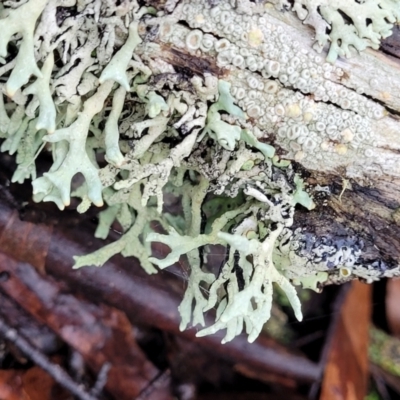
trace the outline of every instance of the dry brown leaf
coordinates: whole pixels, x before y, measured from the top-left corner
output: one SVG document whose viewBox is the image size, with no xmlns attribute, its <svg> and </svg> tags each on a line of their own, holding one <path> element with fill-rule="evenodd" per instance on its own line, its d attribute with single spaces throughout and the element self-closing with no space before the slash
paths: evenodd
<svg viewBox="0 0 400 400">
<path fill-rule="evenodd" d="M 399 306 L 400 302 L 400 279 L 392 279 L 387 281 L 386 292 L 386 312 L 387 322 L 390 330 L 393 335 L 400 337 L 400 310 Z"/>
<path fill-rule="evenodd" d="M 27 370 L 0 370 L 0 400 L 64 400 L 71 399 L 70 395 L 57 385 L 57 383 L 44 371 L 40 368 L 35 366 Z"/>
<path fill-rule="evenodd" d="M 322 385 L 321 399 L 326 400 L 352 400 L 363 399 L 366 393 L 368 378 L 368 354 L 369 332 L 371 308 L 371 287 L 354 280 L 350 289 L 340 310 L 336 323 L 331 331 L 331 342 Z"/>
<path fill-rule="evenodd" d="M 23 391 L 22 379 L 23 371 L 15 370 L 0 370 L 0 400 L 30 400 L 28 395 Z M 42 400 L 47 400 L 44 396 Z"/>
</svg>

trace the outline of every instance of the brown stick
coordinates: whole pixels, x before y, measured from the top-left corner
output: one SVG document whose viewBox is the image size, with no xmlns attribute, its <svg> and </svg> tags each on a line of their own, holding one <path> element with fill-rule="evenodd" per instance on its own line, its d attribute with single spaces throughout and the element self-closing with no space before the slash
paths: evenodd
<svg viewBox="0 0 400 400">
<path fill-rule="evenodd" d="M 30 359 L 45 371 L 57 382 L 72 393 L 80 400 L 96 400 L 98 399 L 84 390 L 81 385 L 77 384 L 59 365 L 53 363 L 44 355 L 34 347 L 14 329 L 10 326 L 0 317 L 0 335 L 10 341 Z"/>
</svg>

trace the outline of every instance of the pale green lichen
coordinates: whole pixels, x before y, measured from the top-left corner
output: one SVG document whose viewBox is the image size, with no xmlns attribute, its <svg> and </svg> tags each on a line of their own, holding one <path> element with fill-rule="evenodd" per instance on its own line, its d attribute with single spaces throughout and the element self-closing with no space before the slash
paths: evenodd
<svg viewBox="0 0 400 400">
<path fill-rule="evenodd" d="M 37 79 L 23 91 L 24 94 L 37 96 L 40 111 L 36 126 L 36 130 L 45 129 L 50 134 L 54 133 L 56 125 L 56 110 L 50 90 L 50 79 L 54 64 L 54 57 L 53 53 L 50 53 L 44 63 L 41 72 L 42 76 Z"/>
<path fill-rule="evenodd" d="M 164 243 L 172 250 L 164 259 L 151 258 L 152 263 L 163 269 L 177 262 L 182 254 L 187 254 L 191 269 L 189 280 L 189 291 L 180 307 L 182 322 L 181 329 L 185 327 L 193 314 L 193 322 L 202 324 L 203 318 L 200 314 L 218 305 L 217 319 L 214 325 L 199 332 L 199 336 L 211 334 L 223 329 L 228 329 L 223 342 L 231 340 L 242 331 L 244 323 L 250 340 L 254 341 L 259 334 L 264 324 L 269 318 L 272 301 L 272 283 L 276 282 L 286 293 L 298 319 L 302 319 L 300 304 L 295 290 L 283 273 L 275 267 L 273 259 L 277 238 L 281 235 L 283 228 L 291 226 L 294 205 L 297 201 L 293 198 L 294 192 L 302 201 L 309 197 L 303 190 L 299 177 L 295 178 L 297 188 L 295 189 L 283 182 L 277 185 L 270 181 L 268 176 L 263 179 L 251 173 L 257 166 L 245 172 L 248 176 L 245 192 L 249 197 L 231 211 L 224 212 L 212 222 L 209 233 L 203 233 L 198 229 L 194 232 L 187 231 L 186 235 L 178 234 L 175 229 L 171 229 L 168 235 L 150 233 L 145 240 Z M 212 276 L 201 269 L 198 248 L 217 244 L 226 246 L 229 252 L 228 259 L 217 276 Z M 201 208 L 193 200 L 189 207 L 187 219 L 192 222 L 193 215 Z M 210 283 L 208 299 L 201 290 L 197 289 L 201 282 Z M 204 189 L 199 185 L 196 192 L 204 194 Z M 268 198 L 275 192 L 274 203 Z M 310 198 L 306 203 L 312 207 L 313 203 Z M 278 186 L 286 193 L 279 194 Z M 248 261 L 247 256 L 252 256 L 252 262 Z M 264 173 L 269 169 L 264 167 Z"/>
<path fill-rule="evenodd" d="M 106 153 L 105 157 L 108 162 L 113 165 L 117 167 L 121 167 L 124 161 L 124 157 L 121 152 L 119 146 L 119 140 L 118 121 L 120 117 L 124 104 L 126 93 L 126 89 L 122 86 L 116 90 L 113 97 L 112 109 L 107 119 L 105 126 L 105 141 Z"/>
<path fill-rule="evenodd" d="M 14 96 L 18 89 L 28 82 L 31 75 L 35 75 L 41 79 L 42 74 L 36 64 L 34 53 L 34 34 L 36 22 L 45 7 L 47 0 L 30 0 L 16 9 L 7 9 L 8 14 L 4 19 L 0 19 L 0 57 L 6 57 L 7 53 L 7 45 L 14 34 L 19 33 L 23 36 L 20 44 L 15 66 L 10 75 L 7 81 L 6 88 L 6 92 L 10 97 Z"/>
<path fill-rule="evenodd" d="M 207 122 L 203 134 L 200 138 L 201 139 L 205 133 L 217 141 L 221 146 L 228 150 L 232 151 L 234 148 L 236 143 L 240 138 L 241 132 L 241 128 L 235 125 L 231 125 L 225 122 L 221 118 L 220 111 L 225 111 L 234 116 L 244 119 L 246 114 L 238 107 L 234 104 L 234 100 L 230 93 L 230 83 L 220 80 L 218 85 L 219 95 L 218 101 L 209 108 L 207 115 Z"/>
<path fill-rule="evenodd" d="M 89 265 L 101 266 L 114 255 L 119 253 L 126 257 L 132 256 L 137 258 L 145 271 L 150 274 L 157 272 L 148 257 L 149 253 L 149 249 L 145 245 L 141 236 L 144 232 L 148 224 L 153 221 L 160 223 L 162 226 L 167 227 L 167 225 L 154 207 L 143 207 L 141 204 L 141 195 L 140 186 L 136 185 L 130 192 L 126 202 L 127 206 L 135 212 L 135 217 L 131 219 L 132 223 L 118 240 L 103 247 L 93 253 L 83 256 L 74 256 L 75 263 L 73 268 L 78 268 Z M 109 203 L 111 206 L 118 207 L 119 201 L 116 205 L 114 202 L 119 200 L 110 198 Z M 104 234 L 104 231 L 98 231 L 98 234 Z M 120 206 L 117 212 L 121 212 Z M 110 226 L 110 220 L 106 224 Z"/>
<path fill-rule="evenodd" d="M 363 1 L 351 0 L 337 0 L 333 2 L 324 0 L 294 0 L 293 9 L 304 23 L 311 25 L 315 28 L 316 34 L 315 38 L 317 47 L 320 51 L 326 44 L 329 44 L 329 50 L 327 60 L 334 63 L 338 56 L 347 57 L 351 56 L 351 46 L 360 52 L 368 47 L 378 49 L 382 39 L 391 35 L 394 24 L 400 22 L 400 2 L 397 0 L 367 0 Z"/>
<path fill-rule="evenodd" d="M 272 283 L 276 282 L 286 294 L 298 320 L 302 320 L 301 306 L 296 291 L 287 279 L 274 266 L 272 256 L 276 240 L 283 229 L 283 225 L 279 225 L 276 229 L 270 232 L 262 242 L 256 239 L 248 239 L 242 236 L 221 232 L 217 235 L 234 249 L 239 251 L 243 268 L 247 263 L 248 269 L 245 279 L 245 286 L 241 291 L 237 281 L 230 279 L 227 288 L 227 300 L 226 305 L 220 312 L 220 316 L 214 325 L 197 333 L 198 337 L 214 333 L 221 329 L 228 329 L 223 342 L 232 340 L 234 336 L 242 332 L 243 321 L 246 325 L 246 331 L 249 336 L 249 342 L 254 341 L 260 333 L 263 326 L 269 319 L 272 302 Z M 206 309 L 210 309 L 216 304 L 217 296 L 211 297 Z M 252 255 L 252 268 L 249 268 L 249 264 L 245 257 Z M 209 291 L 213 292 L 213 285 Z M 222 285 L 218 281 L 218 286 Z"/>
<path fill-rule="evenodd" d="M 354 273 L 363 276 L 357 263 L 361 245 L 352 243 L 333 250 L 323 243 L 315 247 L 312 254 L 305 254 L 301 245 L 308 239 L 299 232 L 291 231 L 297 203 L 311 211 L 315 206 L 300 176 L 295 174 L 289 161 L 279 159 L 273 146 L 263 141 L 264 132 L 255 127 L 255 121 L 262 113 L 256 102 L 263 101 L 256 88 L 273 98 L 279 87 L 276 81 L 265 79 L 266 85 L 250 74 L 236 75 L 230 64 L 230 83 L 209 73 L 188 78 L 159 56 L 162 52 L 158 40 L 152 40 L 158 31 L 168 31 L 169 17 L 131 1 L 122 3 L 95 1 L 28 0 L 15 8 L 0 6 L 0 61 L 6 64 L 0 68 L 0 135 L 4 140 L 0 150 L 15 154 L 18 166 L 11 180 L 19 182 L 32 177 L 34 201 L 53 201 L 61 210 L 69 205 L 72 196 L 82 199 L 76 210 L 84 213 L 92 204 L 107 207 L 99 213 L 99 223 L 94 236 L 105 239 L 115 223 L 122 232 L 119 239 L 88 255 L 76 256 L 74 269 L 89 265 L 101 266 L 116 254 L 136 257 L 146 272 L 154 273 L 175 263 L 185 256 L 190 266 L 188 286 L 179 309 L 182 319 L 180 328 L 185 330 L 190 323 L 204 325 L 204 312 L 217 308 L 215 324 L 198 332 L 200 337 L 226 328 L 225 342 L 231 340 L 245 328 L 250 341 L 254 341 L 269 318 L 272 303 L 273 283 L 277 283 L 286 295 L 298 319 L 302 318 L 300 303 L 293 283 L 319 290 L 320 284 L 329 280 L 341 282 Z M 333 18 L 342 6 L 329 11 L 324 1 L 294 1 L 298 13 L 303 2 L 310 16 L 318 5 L 325 7 L 320 14 L 332 23 L 331 39 L 319 35 L 316 40 L 332 40 L 330 58 L 347 53 L 346 46 L 357 46 L 353 32 L 349 39 L 334 38 L 339 25 Z M 191 51 L 206 51 L 215 47 L 218 53 L 217 63 L 227 65 L 232 55 L 224 47 L 231 45 L 227 39 L 218 40 L 197 30 L 184 40 L 177 36 L 177 43 L 189 43 Z M 391 12 L 394 2 L 381 0 L 377 16 L 362 34 L 374 43 L 388 33 L 397 14 Z M 267 113 L 310 121 L 310 108 L 306 100 L 285 100 Z M 54 161 L 49 171 L 37 178 L 35 160 L 41 150 L 51 153 Z M 219 272 L 213 268 L 210 254 L 215 246 L 223 247 L 226 253 Z M 162 259 L 155 258 L 150 251 L 153 242 L 166 244 L 172 251 Z M 295 138 L 310 131 L 297 124 L 277 135 Z M 277 65 L 270 62 L 259 63 L 271 76 L 277 76 Z M 7 45 L 19 47 L 15 59 L 7 60 Z M 246 58 L 248 70 L 256 71 L 259 66 L 252 55 Z M 256 48 L 261 39 L 260 32 L 255 31 L 249 36 Z M 250 3 L 247 11 L 262 13 L 264 8 Z M 243 55 L 233 57 L 235 67 L 244 62 Z M 376 7 L 366 1 L 364 14 Z M 186 4 L 189 12 L 203 3 Z M 247 84 L 252 88 L 248 95 L 240 92 Z M 230 3 L 220 1 L 227 11 L 233 11 Z M 314 143 L 312 139 L 303 141 L 312 150 Z M 210 22 L 219 14 L 215 6 Z M 212 12 L 208 4 L 202 11 Z M 273 2 L 284 6 L 284 0 Z"/>
<path fill-rule="evenodd" d="M 33 194 L 45 201 L 54 201 L 54 197 L 57 197 L 57 204 L 62 209 L 70 204 L 70 194 L 71 180 L 78 172 L 82 173 L 85 178 L 87 185 L 89 199 L 97 206 L 103 206 L 102 193 L 102 187 L 97 168 L 91 162 L 86 151 L 86 141 L 89 130 L 90 124 L 94 116 L 102 110 L 105 101 L 110 93 L 113 82 L 106 82 L 99 87 L 96 93 L 85 102 L 82 111 L 76 120 L 69 127 L 57 130 L 53 134 L 44 136 L 44 140 L 48 142 L 55 143 L 64 141 L 68 142 L 69 146 L 68 152 L 58 168 L 33 181 Z"/>
<path fill-rule="evenodd" d="M 111 60 L 104 69 L 101 74 L 99 80 L 100 83 L 110 80 L 117 82 L 127 91 L 129 91 L 130 87 L 128 79 L 126 72 L 130 60 L 132 59 L 133 53 L 138 44 L 142 41 L 137 32 L 138 26 L 138 22 L 134 21 L 130 24 L 129 31 L 129 35 L 127 40 L 120 50 L 115 54 Z"/>
</svg>

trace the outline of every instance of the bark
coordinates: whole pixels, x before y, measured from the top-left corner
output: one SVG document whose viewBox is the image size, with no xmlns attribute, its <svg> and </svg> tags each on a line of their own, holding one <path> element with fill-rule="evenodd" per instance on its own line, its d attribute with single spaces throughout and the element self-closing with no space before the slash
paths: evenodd
<svg viewBox="0 0 400 400">
<path fill-rule="evenodd" d="M 106 390 L 117 398 L 128 399 L 137 397 L 140 393 L 160 372 L 150 364 L 132 337 L 131 326 L 124 314 L 116 310 L 103 305 L 98 306 L 78 299 L 71 295 L 62 293 L 62 287 L 42 277 L 30 264 L 19 263 L 3 254 L 0 257 L 0 263 L 3 275 L 1 290 L 11 298 L 37 321 L 47 326 L 59 335 L 62 340 L 70 345 L 81 354 L 85 362 L 97 375 L 106 363 L 110 365 L 107 382 L 105 386 Z M 28 345 L 21 348 L 41 367 L 45 364 Z M 67 382 L 66 386 L 70 391 L 73 386 L 67 377 L 60 373 L 62 382 Z M 7 333 L 10 329 L 3 322 L 0 326 L 2 334 L 8 338 Z M 153 393 L 154 398 L 160 399 L 170 399 L 166 394 L 161 396 Z M 96 397 L 78 393 L 83 399 L 95 399 Z"/>
</svg>

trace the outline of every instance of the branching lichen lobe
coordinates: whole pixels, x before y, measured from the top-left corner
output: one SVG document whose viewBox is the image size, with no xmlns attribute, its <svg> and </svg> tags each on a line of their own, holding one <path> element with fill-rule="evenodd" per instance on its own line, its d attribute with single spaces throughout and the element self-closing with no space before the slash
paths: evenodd
<svg viewBox="0 0 400 400">
<path fill-rule="evenodd" d="M 140 7 L 136 1 L 123 2 L 42 0 L 30 0 L 15 9 L 0 7 L 0 27 L 5 33 L 0 40 L 0 61 L 6 61 L 8 43 L 19 44 L 18 54 L 0 72 L 0 133 L 4 140 L 1 151 L 17 152 L 18 167 L 12 181 L 33 177 L 34 200 L 52 201 L 61 209 L 69 205 L 73 195 L 82 199 L 77 211 L 84 212 L 92 205 L 108 207 L 101 214 L 96 236 L 104 239 L 115 220 L 124 229 L 121 238 L 89 255 L 75 257 L 75 268 L 91 265 L 101 266 L 114 254 L 137 257 L 148 274 L 169 266 L 186 254 L 191 266 L 188 287 L 180 308 L 183 330 L 191 323 L 204 325 L 204 312 L 216 306 L 216 324 L 199 331 L 200 336 L 227 329 L 224 342 L 231 340 L 245 328 L 250 341 L 255 341 L 270 314 L 273 283 L 277 283 L 287 295 L 297 318 L 302 319 L 300 303 L 293 283 L 318 290 L 325 282 L 341 282 L 355 276 L 370 280 L 396 273 L 383 267 L 361 266 L 363 243 L 357 238 L 344 237 L 341 245 L 309 237 L 300 229 L 293 229 L 295 206 L 312 210 L 315 205 L 303 181 L 287 160 L 279 159 L 271 142 L 284 149 L 286 158 L 295 159 L 311 169 L 326 159 L 326 169 L 335 168 L 357 156 L 357 163 L 373 160 L 372 124 L 385 116 L 385 108 L 333 81 L 344 75 L 342 69 L 325 62 L 313 51 L 300 51 L 281 26 L 268 19 L 262 4 L 245 6 L 241 3 L 222 0 L 216 4 L 184 0 L 170 6 L 172 13 L 157 13 L 152 7 Z M 333 36 L 337 33 L 337 11 L 326 6 L 318 18 L 316 9 L 323 1 L 294 2 L 294 9 L 304 21 L 316 21 L 317 41 L 323 44 L 332 41 L 328 58 L 348 53 L 348 44 L 361 49 L 368 38 L 373 43 L 386 36 L 398 14 L 389 12 L 395 1 L 382 1 L 383 7 L 364 38 L 356 38 L 354 31 L 367 33 L 358 25 L 346 42 Z M 207 260 L 209 247 L 217 244 L 227 247 L 227 257 L 218 273 L 213 272 Z M 54 161 L 49 171 L 36 178 L 35 162 L 38 151 L 50 151 Z M 172 252 L 162 260 L 151 256 L 151 242 L 165 243 Z M 181 202 L 182 212 L 178 214 L 168 207 L 175 201 Z M 79 173 L 83 175 L 83 182 L 76 188 L 73 178 Z M 332 22 L 331 39 L 321 29 Z M 19 12 L 27 20 L 23 24 L 17 16 Z M 154 231 L 155 222 L 165 233 Z M 287 2 L 275 1 L 279 9 Z M 187 21 L 187 26 L 177 23 L 180 19 Z"/>
</svg>

